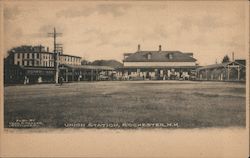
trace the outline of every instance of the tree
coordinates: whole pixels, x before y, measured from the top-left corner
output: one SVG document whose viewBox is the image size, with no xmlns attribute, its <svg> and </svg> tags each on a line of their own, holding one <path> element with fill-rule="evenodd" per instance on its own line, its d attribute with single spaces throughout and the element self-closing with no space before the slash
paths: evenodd
<svg viewBox="0 0 250 158">
<path fill-rule="evenodd" d="M 91 62 L 87 60 L 83 59 L 81 62 L 81 65 L 91 65 Z"/>
<path fill-rule="evenodd" d="M 230 61 L 230 57 L 229 59 L 228 55 L 225 55 L 223 58 L 222 63 L 225 63 Z"/>
<path fill-rule="evenodd" d="M 123 64 L 115 60 L 96 60 L 92 62 L 92 65 L 105 66 L 113 67 L 114 68 L 118 68 L 123 66 Z"/>
</svg>

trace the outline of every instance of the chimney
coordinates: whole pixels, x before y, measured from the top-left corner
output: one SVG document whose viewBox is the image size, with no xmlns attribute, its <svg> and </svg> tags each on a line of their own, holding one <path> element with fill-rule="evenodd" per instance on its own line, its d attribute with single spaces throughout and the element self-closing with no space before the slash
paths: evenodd
<svg viewBox="0 0 250 158">
<path fill-rule="evenodd" d="M 161 45 L 159 45 L 159 51 L 163 50 L 161 49 Z"/>
<path fill-rule="evenodd" d="M 232 61 L 236 61 L 234 59 L 234 52 L 232 52 Z"/>
<path fill-rule="evenodd" d="M 138 50 L 137 50 L 139 53 L 140 49 L 140 44 L 138 44 Z"/>
<path fill-rule="evenodd" d="M 47 47 L 47 52 L 49 52 L 49 47 Z"/>
</svg>

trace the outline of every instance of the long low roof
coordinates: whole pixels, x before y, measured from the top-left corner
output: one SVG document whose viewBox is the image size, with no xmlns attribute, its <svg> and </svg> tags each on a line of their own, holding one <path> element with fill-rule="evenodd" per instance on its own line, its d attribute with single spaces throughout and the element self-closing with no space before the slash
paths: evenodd
<svg viewBox="0 0 250 158">
<path fill-rule="evenodd" d="M 44 70 L 48 71 L 47 70 L 54 71 L 56 70 L 52 67 L 41 67 L 35 66 L 37 67 L 31 66 L 33 67 L 29 66 L 18 66 L 22 69 L 27 70 Z"/>
<path fill-rule="evenodd" d="M 234 61 L 229 61 L 231 62 L 228 62 L 216 64 L 209 65 L 198 68 L 198 70 L 210 69 L 227 67 L 227 65 L 234 64 L 239 65 L 243 67 L 245 67 L 245 66 L 239 63 Z"/>
<path fill-rule="evenodd" d="M 177 68 L 175 69 L 181 68 L 185 69 L 186 68 L 197 68 L 200 66 L 125 66 L 117 69 L 136 69 L 134 68 L 143 69 L 160 69 L 158 68 L 162 69 Z"/>
<path fill-rule="evenodd" d="M 66 67 L 74 69 L 78 69 L 93 70 L 114 70 L 114 68 L 108 66 L 104 66 L 90 65 L 74 65 L 64 64 L 60 66 L 65 67 Z"/>
</svg>

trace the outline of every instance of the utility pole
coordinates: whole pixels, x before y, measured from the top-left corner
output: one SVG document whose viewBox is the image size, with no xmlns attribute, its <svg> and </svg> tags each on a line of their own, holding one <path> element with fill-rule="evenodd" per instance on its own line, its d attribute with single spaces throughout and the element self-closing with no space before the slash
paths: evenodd
<svg viewBox="0 0 250 158">
<path fill-rule="evenodd" d="M 235 61 L 234 56 L 234 52 L 232 52 L 232 61 L 234 62 Z"/>
<path fill-rule="evenodd" d="M 54 26 L 54 31 L 52 33 L 48 33 L 49 37 L 53 37 L 54 41 L 54 51 L 53 49 L 54 55 L 54 66 L 56 71 L 55 74 L 55 81 L 56 85 L 58 83 L 59 73 L 59 55 L 60 51 L 62 54 L 62 49 L 61 44 L 57 44 L 56 39 L 58 36 L 62 36 L 62 33 L 58 33 L 57 34 L 56 29 Z"/>
</svg>

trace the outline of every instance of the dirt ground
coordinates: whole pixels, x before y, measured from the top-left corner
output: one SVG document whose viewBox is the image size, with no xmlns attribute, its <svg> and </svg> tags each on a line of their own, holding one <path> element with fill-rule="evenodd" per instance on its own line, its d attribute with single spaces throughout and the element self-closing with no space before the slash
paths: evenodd
<svg viewBox="0 0 250 158">
<path fill-rule="evenodd" d="M 96 124 L 118 124 L 127 123 L 136 124 L 151 123 L 172 124 L 170 123 L 178 124 L 178 128 L 226 127 L 245 127 L 245 117 L 246 110 L 245 95 L 245 84 L 241 83 L 217 82 L 174 81 L 104 81 L 100 82 L 90 82 L 66 83 L 61 86 L 50 84 L 9 86 L 4 88 L 4 117 L 5 127 L 15 127 L 9 125 L 24 120 L 35 123 L 39 122 L 37 127 L 48 128 L 64 128 L 66 124 L 87 124 L 91 123 Z M 140 126 L 134 128 L 141 128 Z M 102 126 L 101 128 L 107 128 Z"/>
</svg>

